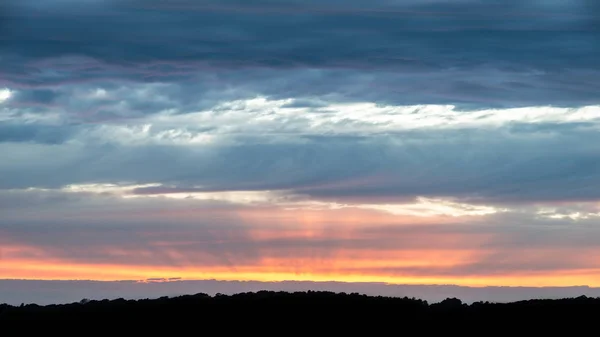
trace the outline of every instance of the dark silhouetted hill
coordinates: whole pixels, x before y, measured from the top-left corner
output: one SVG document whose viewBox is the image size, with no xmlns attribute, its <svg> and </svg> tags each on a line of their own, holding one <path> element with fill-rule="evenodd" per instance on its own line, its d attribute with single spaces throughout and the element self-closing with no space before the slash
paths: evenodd
<svg viewBox="0 0 600 337">
<path fill-rule="evenodd" d="M 127 334 L 142 335 L 164 335 L 183 334 L 192 336 L 207 335 L 259 334 L 298 335 L 330 335 L 363 334 L 372 335 L 459 334 L 474 333 L 484 335 L 488 334 L 509 333 L 516 335 L 547 332 L 572 334 L 576 331 L 597 331 L 596 321 L 600 316 L 600 298 L 579 297 L 556 300 L 532 300 L 509 303 L 476 302 L 468 305 L 455 298 L 450 298 L 438 303 L 430 304 L 422 300 L 410 298 L 375 297 L 367 295 L 325 292 L 261 292 L 210 296 L 202 293 L 177 297 L 139 300 L 85 300 L 70 304 L 41 306 L 33 304 L 17 306 L 0 305 L 0 328 L 7 336 L 58 333 L 62 335 L 71 334 L 89 335 L 108 334 L 118 336 Z"/>
</svg>

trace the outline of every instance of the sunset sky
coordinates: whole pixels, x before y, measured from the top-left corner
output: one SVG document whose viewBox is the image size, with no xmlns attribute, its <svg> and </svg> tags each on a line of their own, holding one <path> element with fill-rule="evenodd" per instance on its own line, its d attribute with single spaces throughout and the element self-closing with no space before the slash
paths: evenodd
<svg viewBox="0 0 600 337">
<path fill-rule="evenodd" d="M 137 280 L 163 278 L 274 281 L 330 281 L 479 286 L 600 286 L 600 1 L 442 0 L 218 0 L 13 0 L 0 2 L 0 279 L 73 280 Z"/>
</svg>

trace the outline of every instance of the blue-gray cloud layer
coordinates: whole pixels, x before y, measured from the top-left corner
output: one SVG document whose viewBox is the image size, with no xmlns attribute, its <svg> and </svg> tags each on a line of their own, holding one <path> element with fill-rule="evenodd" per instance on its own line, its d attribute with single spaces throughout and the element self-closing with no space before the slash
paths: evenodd
<svg viewBox="0 0 600 337">
<path fill-rule="evenodd" d="M 5 161 L 0 163 L 0 188 L 59 187 L 68 184 L 100 182 L 160 183 L 175 190 L 241 190 L 286 189 L 321 199 L 400 199 L 418 196 L 454 196 L 477 202 L 502 202 L 556 200 L 597 200 L 599 153 L 596 126 L 593 122 L 514 123 L 486 130 L 463 129 L 347 134 L 323 131 L 303 136 L 307 120 L 281 120 L 280 136 L 259 127 L 234 137 L 236 142 L 183 146 L 159 144 L 115 144 L 93 136 L 104 132 L 103 124 L 122 125 L 170 110 L 173 116 L 214 109 L 221 103 L 260 95 L 275 99 L 294 99 L 287 107 L 304 107 L 326 115 L 329 103 L 351 101 L 401 105 L 424 104 L 454 104 L 467 109 L 541 105 L 574 107 L 600 103 L 599 9 L 596 1 L 545 2 L 525 3 L 518 1 L 371 1 L 367 4 L 349 1 L 192 1 L 24 1 L 3 2 L 0 12 L 0 84 L 13 90 L 13 94 L 2 106 L 0 122 L 0 146 Z M 228 128 L 227 120 L 220 125 L 209 125 L 204 121 L 191 122 L 183 128 L 201 134 Z M 335 126 L 341 131 L 352 126 L 343 120 Z M 90 95 L 96 90 L 108 95 Z"/>
<path fill-rule="evenodd" d="M 434 103 L 459 105 L 472 108 L 541 105 L 579 106 L 598 103 L 600 30 L 598 5 L 593 0 L 526 2 L 509 0 L 493 2 L 476 0 L 454 2 L 430 1 L 372 1 L 368 3 L 347 1 L 260 1 L 251 3 L 236 1 L 83 1 L 12 1 L 2 9 L 0 55 L 3 84 L 15 86 L 44 86 L 95 79 L 178 82 L 187 79 L 205 83 L 207 74 L 225 81 L 241 95 L 263 94 L 276 97 L 331 96 L 338 100 L 373 100 L 381 103 L 412 104 Z M 317 90 L 297 69 L 322 69 Z M 265 87 L 257 79 L 256 70 L 271 69 L 265 76 L 279 84 Z M 203 95 L 201 89 L 187 95 Z"/>
<path fill-rule="evenodd" d="M 37 187 L 56 188 L 69 184 L 126 182 L 132 184 L 162 183 L 164 192 L 222 191 L 233 190 L 290 190 L 320 199 L 337 200 L 397 200 L 419 196 L 464 198 L 472 202 L 563 201 L 597 200 L 600 196 L 597 184 L 600 179 L 600 150 L 596 129 L 581 124 L 508 126 L 496 129 L 420 130 L 366 137 L 328 136 L 295 136 L 274 143 L 269 136 L 240 136 L 237 142 L 185 146 L 152 144 L 126 145 L 92 139 L 82 142 L 75 136 L 71 142 L 56 145 L 68 131 L 76 135 L 90 133 L 92 129 L 62 128 L 2 127 L 5 143 L 0 143 L 0 150 L 9 161 L 0 164 L 0 175 L 10 178 L 0 180 L 1 189 Z M 38 143 L 16 142 L 22 139 L 29 139 Z M 141 194 L 149 191 L 142 189 L 136 191 Z"/>
</svg>

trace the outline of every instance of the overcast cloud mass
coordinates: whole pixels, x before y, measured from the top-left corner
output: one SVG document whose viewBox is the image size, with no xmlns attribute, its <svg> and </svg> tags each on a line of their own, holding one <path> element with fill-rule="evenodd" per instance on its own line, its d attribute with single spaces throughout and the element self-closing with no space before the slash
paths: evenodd
<svg viewBox="0 0 600 337">
<path fill-rule="evenodd" d="M 550 1 L 332 0 L 245 1 L 159 0 L 8 0 L 0 3 L 0 279 L 134 280 L 152 278 L 380 282 L 400 284 L 454 284 L 470 286 L 600 286 L 600 57 L 600 2 L 594 0 Z"/>
</svg>

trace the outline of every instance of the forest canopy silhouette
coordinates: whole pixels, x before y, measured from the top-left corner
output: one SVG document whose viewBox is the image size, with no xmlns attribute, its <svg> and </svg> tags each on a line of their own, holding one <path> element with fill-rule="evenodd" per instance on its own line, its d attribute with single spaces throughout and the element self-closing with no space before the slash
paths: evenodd
<svg viewBox="0 0 600 337">
<path fill-rule="evenodd" d="M 220 333 L 282 331 L 317 331 L 328 329 L 339 332 L 360 329 L 367 331 L 405 331 L 416 327 L 430 331 L 441 329 L 477 330 L 486 326 L 497 330 L 521 328 L 527 326 L 537 329 L 572 328 L 587 326 L 600 312 L 600 298 L 592 298 L 584 296 L 554 300 L 531 300 L 508 303 L 475 302 L 469 305 L 456 298 L 449 298 L 437 303 L 407 297 L 401 298 L 314 291 L 289 293 L 285 292 L 261 291 L 231 295 L 217 294 L 213 297 L 203 293 L 154 299 L 126 300 L 121 298 L 113 300 L 95 300 L 83 299 L 79 302 L 67 304 L 41 306 L 34 304 L 15 306 L 0 304 L 0 324 L 5 331 L 65 331 L 78 327 L 87 326 L 99 331 L 109 326 L 113 329 L 130 329 L 140 332 L 156 333 L 160 329 L 166 329 L 171 332 L 192 329 L 203 332 L 210 327 L 219 329 Z"/>
</svg>

